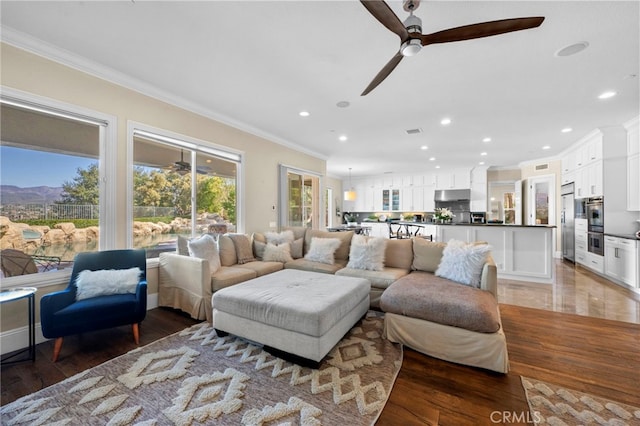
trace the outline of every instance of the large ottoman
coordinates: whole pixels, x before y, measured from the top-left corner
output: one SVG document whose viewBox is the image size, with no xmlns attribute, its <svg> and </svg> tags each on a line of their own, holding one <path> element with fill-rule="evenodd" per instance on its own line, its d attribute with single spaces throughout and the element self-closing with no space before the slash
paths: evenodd
<svg viewBox="0 0 640 426">
<path fill-rule="evenodd" d="M 292 269 L 286 269 L 219 290 L 212 295 L 213 315 L 213 327 L 222 335 L 228 333 L 263 344 L 266 349 L 281 355 L 294 355 L 287 358 L 314 368 L 369 309 L 370 282 L 366 279 L 331 275 Z"/>
</svg>

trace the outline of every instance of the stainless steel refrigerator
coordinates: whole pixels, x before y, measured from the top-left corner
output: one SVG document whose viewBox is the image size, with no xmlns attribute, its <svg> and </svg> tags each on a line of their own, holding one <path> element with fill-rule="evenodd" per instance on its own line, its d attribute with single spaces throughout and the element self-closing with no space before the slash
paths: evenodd
<svg viewBox="0 0 640 426">
<path fill-rule="evenodd" d="M 569 183 L 561 186 L 562 205 L 561 210 L 561 228 L 562 252 L 563 258 L 575 262 L 575 245 L 574 212 L 574 183 Z"/>
</svg>

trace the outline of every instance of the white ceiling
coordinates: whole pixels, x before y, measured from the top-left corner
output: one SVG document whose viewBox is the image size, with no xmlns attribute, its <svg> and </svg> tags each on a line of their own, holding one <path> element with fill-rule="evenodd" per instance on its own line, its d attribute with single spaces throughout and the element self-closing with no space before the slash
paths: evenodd
<svg viewBox="0 0 640 426">
<path fill-rule="evenodd" d="M 488 166 L 507 167 L 526 161 L 555 156 L 596 127 L 620 124 L 639 115 L 640 96 L 638 80 L 640 57 L 640 2 L 629 1 L 423 1 L 416 13 L 423 21 L 423 33 L 479 22 L 516 17 L 541 16 L 547 18 L 539 28 L 476 40 L 428 46 L 416 56 L 405 58 L 391 76 L 364 98 L 359 95 L 399 48 L 398 37 L 385 28 L 357 1 L 62 2 L 16 2 L 0 1 L 3 41 L 52 55 L 70 64 L 284 144 L 296 146 L 327 159 L 327 172 L 335 176 L 346 176 L 350 167 L 354 176 L 429 171 L 436 167 L 473 167 L 483 160 Z M 570 57 L 555 57 L 556 50 L 583 40 L 590 44 L 586 50 Z M 407 15 L 398 1 L 387 2 L 402 21 Z M 600 101 L 597 96 L 606 90 L 618 91 L 614 98 Z M 422 128 L 420 135 L 406 135 L 406 129 Z M 453 124 L 443 127 L 439 121 L 450 116 Z M 339 101 L 350 101 L 348 109 L 335 106 Z M 302 109 L 311 112 L 307 119 L 297 115 Z M 573 127 L 572 133 L 560 133 L 563 127 Z M 347 143 L 337 140 L 342 133 L 348 136 Z"/>
</svg>

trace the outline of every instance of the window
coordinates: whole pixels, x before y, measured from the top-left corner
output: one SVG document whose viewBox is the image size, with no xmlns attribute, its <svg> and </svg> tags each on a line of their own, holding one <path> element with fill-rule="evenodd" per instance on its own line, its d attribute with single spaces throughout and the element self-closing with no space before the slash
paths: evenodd
<svg viewBox="0 0 640 426">
<path fill-rule="evenodd" d="M 131 128 L 133 151 L 132 186 L 132 247 L 147 249 L 147 257 L 157 257 L 159 252 L 174 250 L 178 234 L 190 237 L 206 233 L 216 235 L 227 232 L 235 232 L 238 227 L 237 185 L 240 162 L 240 155 L 230 151 L 214 148 L 203 142 L 157 129 L 147 130 L 147 126 L 135 124 Z"/>
<path fill-rule="evenodd" d="M 321 219 L 324 212 L 320 207 L 320 175 L 310 172 L 300 170 L 281 165 L 280 170 L 280 226 L 302 226 L 317 229 L 324 223 Z"/>
<path fill-rule="evenodd" d="M 0 215 L 2 219 L 3 232 L 0 242 L 3 278 L 69 269 L 76 253 L 83 251 L 95 251 L 109 241 L 109 235 L 101 232 L 109 214 L 103 214 L 105 189 L 100 179 L 105 151 L 100 147 L 105 145 L 107 122 L 91 119 L 79 113 L 21 99 L 4 94 L 1 100 L 0 149 Z"/>
</svg>

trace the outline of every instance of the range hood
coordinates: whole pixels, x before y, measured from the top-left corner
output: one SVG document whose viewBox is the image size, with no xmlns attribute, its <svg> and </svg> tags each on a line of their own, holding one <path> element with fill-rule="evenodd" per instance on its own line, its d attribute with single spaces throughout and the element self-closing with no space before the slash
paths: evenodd
<svg viewBox="0 0 640 426">
<path fill-rule="evenodd" d="M 471 195 L 471 189 L 450 189 L 448 190 L 435 190 L 434 201 L 448 202 L 451 201 L 470 201 Z"/>
</svg>

